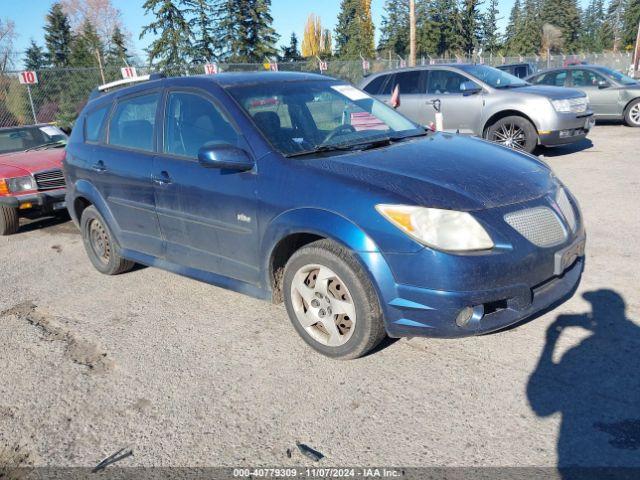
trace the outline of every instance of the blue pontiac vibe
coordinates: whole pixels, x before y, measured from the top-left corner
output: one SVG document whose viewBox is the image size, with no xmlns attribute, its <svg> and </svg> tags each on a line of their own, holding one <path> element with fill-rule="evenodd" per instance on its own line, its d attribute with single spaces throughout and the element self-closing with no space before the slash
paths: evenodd
<svg viewBox="0 0 640 480">
<path fill-rule="evenodd" d="M 585 231 L 577 201 L 542 160 L 474 138 L 430 132 L 355 87 L 329 77 L 307 74 L 266 72 L 178 78 L 156 76 L 122 87 L 123 80 L 97 89 L 79 117 L 69 141 L 64 166 L 67 185 L 67 204 L 72 217 L 81 230 L 87 254 L 97 270 L 110 275 L 125 273 L 137 263 L 161 268 L 256 297 L 284 303 L 294 328 L 311 347 L 332 358 L 356 358 L 372 350 L 385 336 L 461 337 L 500 330 L 570 297 L 580 280 L 584 264 Z"/>
</svg>

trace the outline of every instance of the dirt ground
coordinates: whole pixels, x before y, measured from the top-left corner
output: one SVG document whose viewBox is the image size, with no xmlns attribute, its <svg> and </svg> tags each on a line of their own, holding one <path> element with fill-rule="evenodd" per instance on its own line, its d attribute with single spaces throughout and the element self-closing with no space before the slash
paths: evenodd
<svg viewBox="0 0 640 480">
<path fill-rule="evenodd" d="M 587 266 L 579 292 L 561 307 L 518 327 L 496 334 L 461 340 L 414 339 L 390 342 L 373 354 L 357 361 L 335 362 L 312 352 L 295 333 L 283 308 L 151 268 L 140 268 L 119 277 L 104 277 L 94 270 L 86 257 L 78 232 L 70 222 L 42 221 L 25 224 L 17 235 L 0 239 L 0 461 L 56 466 L 91 466 L 121 448 L 130 447 L 134 454 L 118 464 L 124 466 L 183 466 L 292 465 L 313 463 L 295 448 L 297 440 L 311 446 L 326 456 L 315 465 L 472 466 L 640 465 L 640 274 L 640 132 L 620 125 L 597 126 L 586 143 L 541 153 L 581 202 L 588 231 Z"/>
</svg>

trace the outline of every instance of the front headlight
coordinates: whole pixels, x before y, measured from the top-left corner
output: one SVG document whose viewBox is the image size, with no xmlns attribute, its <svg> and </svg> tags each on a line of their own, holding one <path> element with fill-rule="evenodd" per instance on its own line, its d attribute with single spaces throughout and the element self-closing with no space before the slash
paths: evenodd
<svg viewBox="0 0 640 480">
<path fill-rule="evenodd" d="M 25 191 L 36 190 L 37 188 L 35 181 L 31 176 L 25 176 L 23 177 L 18 177 L 14 178 L 6 179 L 6 183 L 9 190 L 10 191 L 15 193 Z"/>
<path fill-rule="evenodd" d="M 586 112 L 588 104 L 586 97 L 580 97 L 576 98 L 568 99 L 552 100 L 551 102 L 555 110 L 559 113 L 582 113 Z"/>
<path fill-rule="evenodd" d="M 494 244 L 487 232 L 473 216 L 468 213 L 441 209 L 400 205 L 377 205 L 376 210 L 390 222 L 412 238 L 423 244 L 440 250 L 461 252 L 465 251 L 484 250 L 493 248 Z"/>
</svg>

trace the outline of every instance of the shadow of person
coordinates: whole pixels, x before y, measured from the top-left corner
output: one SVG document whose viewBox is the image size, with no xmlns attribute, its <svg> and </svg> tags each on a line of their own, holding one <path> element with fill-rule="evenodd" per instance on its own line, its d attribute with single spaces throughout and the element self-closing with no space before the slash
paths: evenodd
<svg viewBox="0 0 640 480">
<path fill-rule="evenodd" d="M 538 416 L 545 417 L 558 412 L 562 415 L 557 448 L 559 473 L 564 478 L 616 478 L 623 471 L 613 467 L 636 467 L 635 474 L 640 473 L 640 343 L 640 328 L 625 316 L 625 300 L 615 291 L 605 289 L 586 293 L 582 296 L 592 304 L 592 312 L 578 315 L 560 315 L 547 331 L 546 343 L 535 370 L 529 378 L 527 396 L 533 410 Z M 558 363 L 554 362 L 553 353 L 563 332 L 570 327 L 580 327 L 592 333 L 581 342 L 564 353 Z"/>
</svg>

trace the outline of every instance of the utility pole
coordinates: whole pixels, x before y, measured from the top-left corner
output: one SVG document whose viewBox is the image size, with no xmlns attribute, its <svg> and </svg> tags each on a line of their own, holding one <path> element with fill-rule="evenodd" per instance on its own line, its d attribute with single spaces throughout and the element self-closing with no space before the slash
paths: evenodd
<svg viewBox="0 0 640 480">
<path fill-rule="evenodd" d="M 640 22 L 639 22 L 637 35 L 634 53 L 633 64 L 634 76 L 637 77 L 639 76 L 640 64 Z"/>
<path fill-rule="evenodd" d="M 410 49 L 409 66 L 414 67 L 416 64 L 416 25 L 415 4 L 415 0 L 410 0 L 409 4 L 410 12 L 409 10 L 410 33 Z"/>
</svg>

